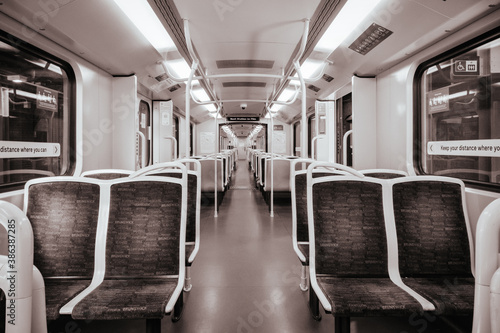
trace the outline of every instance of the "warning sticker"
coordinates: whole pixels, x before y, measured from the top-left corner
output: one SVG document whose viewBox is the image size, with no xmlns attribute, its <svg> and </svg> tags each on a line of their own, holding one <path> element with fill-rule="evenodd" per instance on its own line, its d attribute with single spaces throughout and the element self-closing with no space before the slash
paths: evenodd
<svg viewBox="0 0 500 333">
<path fill-rule="evenodd" d="M 58 143 L 25 142 L 19 141 L 0 141 L 0 158 L 20 158 L 43 157 L 60 157 L 60 144 Z"/>
<path fill-rule="evenodd" d="M 443 141 L 432 141 L 427 143 L 427 154 L 432 155 L 466 156 L 500 157 L 500 139 L 492 139 L 490 140 Z"/>
</svg>

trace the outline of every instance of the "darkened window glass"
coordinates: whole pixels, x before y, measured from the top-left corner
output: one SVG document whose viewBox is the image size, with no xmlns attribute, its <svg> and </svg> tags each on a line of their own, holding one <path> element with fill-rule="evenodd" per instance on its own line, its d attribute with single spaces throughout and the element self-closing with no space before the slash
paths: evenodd
<svg viewBox="0 0 500 333">
<path fill-rule="evenodd" d="M 69 175 L 73 173 L 75 162 L 75 150 L 74 117 L 75 113 L 74 90 L 75 84 L 74 73 L 68 64 L 7 34 L 0 32 L 0 191 L 4 191 L 21 188 L 27 180 L 39 177 L 59 175 Z"/>
<path fill-rule="evenodd" d="M 418 136 L 416 150 L 420 154 L 416 157 L 422 173 L 460 178 L 471 184 L 482 186 L 492 186 L 500 183 L 500 39 L 497 31 L 465 44 L 449 52 L 445 56 L 430 62 L 417 70 L 417 108 L 420 112 L 416 119 Z"/>
</svg>

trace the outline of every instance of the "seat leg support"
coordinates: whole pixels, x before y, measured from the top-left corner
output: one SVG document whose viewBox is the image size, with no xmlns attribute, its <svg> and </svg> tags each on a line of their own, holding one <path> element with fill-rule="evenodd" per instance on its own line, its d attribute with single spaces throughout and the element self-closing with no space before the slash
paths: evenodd
<svg viewBox="0 0 500 333">
<path fill-rule="evenodd" d="M 161 333 L 161 319 L 147 319 L 146 322 L 146 332 L 149 333 Z"/>
<path fill-rule="evenodd" d="M 314 288 L 309 288 L 309 305 L 312 316 L 316 321 L 320 321 L 322 317 L 321 316 L 319 308 L 319 299 L 318 299 L 316 294 L 313 289 Z"/>
<path fill-rule="evenodd" d="M 190 266 L 186 266 L 185 269 L 185 273 L 184 290 L 185 292 L 189 292 L 191 290 L 192 286 L 191 281 L 190 268 L 191 268 Z"/>
<path fill-rule="evenodd" d="M 175 322 L 179 321 L 181 317 L 183 309 L 183 294 L 181 291 L 181 293 L 174 307 L 174 308 L 172 316 L 172 321 Z"/>
<path fill-rule="evenodd" d="M 301 276 L 300 289 L 303 291 L 307 291 L 308 287 L 307 278 L 307 266 L 303 265 L 302 268 L 301 272 Z"/>
<path fill-rule="evenodd" d="M 335 317 L 335 333 L 350 333 L 350 317 Z"/>
</svg>

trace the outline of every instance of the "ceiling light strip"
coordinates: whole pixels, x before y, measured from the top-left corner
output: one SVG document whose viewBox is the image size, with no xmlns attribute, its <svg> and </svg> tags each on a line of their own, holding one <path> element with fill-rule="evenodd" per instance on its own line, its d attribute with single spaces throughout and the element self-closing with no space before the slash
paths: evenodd
<svg viewBox="0 0 500 333">
<path fill-rule="evenodd" d="M 210 90 L 209 80 L 206 75 L 205 72 L 204 68 L 201 68 L 200 62 L 194 51 L 190 35 L 189 25 L 189 21 L 187 19 L 183 19 L 184 23 L 184 33 L 185 31 L 186 42 L 190 55 L 194 61 L 198 63 L 199 71 L 202 75 L 202 79 L 207 83 L 206 86 L 209 91 L 207 92 L 214 100 L 215 101 L 211 103 L 216 103 L 218 106 L 220 103 L 216 97 L 217 97 L 215 93 L 211 88 Z"/>
<path fill-rule="evenodd" d="M 305 18 L 304 23 L 304 28 L 299 49 L 296 55 L 293 59 L 294 64 L 299 61 L 304 53 L 307 42 L 309 30 L 309 26 L 310 20 Z M 271 96 L 269 106 L 272 107 L 275 102 L 281 94 L 284 89 L 289 77 L 292 75 L 294 68 L 292 65 L 280 83 L 279 87 Z M 299 80 L 303 81 L 303 77 L 301 80 L 299 75 Z M 305 87 L 305 82 L 303 86 Z"/>
<path fill-rule="evenodd" d="M 269 103 L 269 100 L 251 99 L 244 99 L 228 100 L 220 99 L 216 101 L 210 100 L 206 101 L 202 101 L 198 100 L 196 96 L 193 94 L 191 94 L 191 97 L 196 104 L 203 105 L 207 105 L 219 103 L 236 103 L 247 102 L 254 103 Z M 289 101 L 276 101 L 272 104 L 277 105 L 289 105 L 294 103 L 297 97 L 296 96 L 300 90 L 298 90 L 295 94 L 294 99 Z"/>
</svg>

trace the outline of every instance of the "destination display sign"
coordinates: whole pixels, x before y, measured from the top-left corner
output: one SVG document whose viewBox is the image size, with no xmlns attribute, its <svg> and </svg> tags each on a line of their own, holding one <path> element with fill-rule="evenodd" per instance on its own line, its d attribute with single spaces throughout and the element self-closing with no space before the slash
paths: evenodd
<svg viewBox="0 0 500 333">
<path fill-rule="evenodd" d="M 259 121 L 260 119 L 260 117 L 252 116 L 229 116 L 225 118 L 228 120 L 226 121 Z"/>
</svg>

